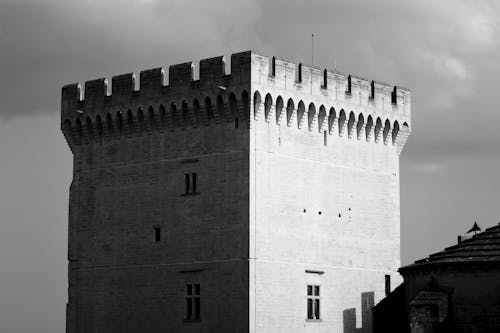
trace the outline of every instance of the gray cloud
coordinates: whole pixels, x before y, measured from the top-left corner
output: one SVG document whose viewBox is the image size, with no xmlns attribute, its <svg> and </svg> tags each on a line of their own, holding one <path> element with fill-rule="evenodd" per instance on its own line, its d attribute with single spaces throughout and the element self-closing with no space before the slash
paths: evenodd
<svg viewBox="0 0 500 333">
<path fill-rule="evenodd" d="M 477 219 L 483 228 L 496 223 L 500 193 L 500 170 L 498 88 L 500 49 L 500 2 L 483 0 L 400 1 L 322 0 L 216 0 L 208 1 L 182 0 L 112 0 L 108 1 L 0 0 L 0 146 L 2 154 L 0 205 L 0 260 L 4 269 L 0 277 L 0 331 L 19 332 L 60 332 L 64 326 L 65 278 L 65 231 L 68 187 L 71 173 L 71 156 L 58 129 L 60 89 L 64 84 L 188 61 L 251 49 L 293 61 L 311 62 L 311 33 L 315 34 L 315 64 L 410 88 L 413 94 L 412 134 L 401 157 L 401 203 L 403 262 L 407 263 L 450 244 Z"/>
<path fill-rule="evenodd" d="M 429 142 L 442 144 L 449 142 L 451 153 L 458 139 L 462 147 L 469 145 L 483 146 L 483 141 L 492 142 L 500 138 L 494 126 L 500 119 L 500 113 L 490 112 L 496 107 L 494 98 L 500 52 L 499 21 L 500 5 L 485 1 L 430 1 L 408 2 L 389 0 L 378 1 L 376 5 L 369 5 L 364 1 L 334 1 L 320 0 L 309 2 L 284 0 L 266 1 L 237 1 L 223 0 L 207 2 L 193 1 L 84 1 L 73 3 L 51 0 L 43 1 L 0 1 L 0 43 L 2 47 L 0 66 L 3 78 L 0 84 L 0 116 L 9 117 L 25 113 L 58 111 L 61 86 L 67 83 L 176 63 L 250 49 L 292 60 L 310 62 L 310 34 L 316 33 L 316 64 L 408 87 L 413 90 L 414 130 L 426 134 L 415 140 L 415 148 L 429 146 Z"/>
</svg>

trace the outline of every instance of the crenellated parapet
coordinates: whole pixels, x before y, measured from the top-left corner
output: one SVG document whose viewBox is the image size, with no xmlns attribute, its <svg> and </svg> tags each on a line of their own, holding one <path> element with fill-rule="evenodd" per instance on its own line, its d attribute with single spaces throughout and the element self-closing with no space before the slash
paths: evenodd
<svg viewBox="0 0 500 333">
<path fill-rule="evenodd" d="M 397 146 L 398 154 L 402 150 L 411 130 L 411 94 L 408 89 L 352 75 L 348 75 L 335 70 L 322 69 L 252 53 L 252 101 L 251 105 L 254 115 L 253 119 L 258 122 L 262 120 L 303 130 L 323 132 L 352 140 L 360 140 Z"/>
<path fill-rule="evenodd" d="M 226 62 L 223 56 L 200 60 L 198 76 L 195 80 L 195 66 L 190 62 L 170 66 L 168 70 L 157 68 L 141 71 L 138 76 L 132 73 L 114 76 L 110 81 L 103 78 L 85 82 L 83 87 L 79 84 L 72 84 L 62 87 L 61 127 L 71 147 L 82 144 L 102 141 L 102 139 L 119 138 L 140 134 L 190 129 L 202 126 L 217 126 L 231 122 L 242 128 L 252 128 L 254 123 L 272 121 L 279 126 L 295 127 L 299 130 L 317 131 L 318 135 L 325 132 L 348 139 L 395 145 L 401 151 L 410 132 L 411 104 L 411 94 L 408 89 L 330 70 L 294 63 L 271 57 L 267 57 L 249 51 L 231 55 L 231 73 L 226 73 Z"/>
<path fill-rule="evenodd" d="M 166 70 L 159 68 L 141 71 L 139 76 L 129 73 L 112 77 L 111 82 L 103 78 L 85 82 L 83 87 L 78 83 L 67 85 L 62 88 L 61 116 L 61 127 L 70 146 L 99 141 L 105 138 L 128 136 L 138 134 L 169 131 L 203 126 L 218 125 L 228 122 L 244 122 L 248 117 L 251 64 L 251 52 L 244 52 L 231 55 L 231 74 L 226 74 L 226 65 L 224 56 L 201 60 L 199 64 L 199 79 L 195 80 L 195 68 L 192 61 L 168 67 L 168 79 Z"/>
</svg>

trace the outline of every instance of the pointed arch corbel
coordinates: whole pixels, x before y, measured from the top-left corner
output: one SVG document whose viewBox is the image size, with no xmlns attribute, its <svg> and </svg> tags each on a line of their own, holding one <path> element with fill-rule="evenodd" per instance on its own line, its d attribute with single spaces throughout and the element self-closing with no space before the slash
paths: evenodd
<svg viewBox="0 0 500 333">
<path fill-rule="evenodd" d="M 301 100 L 298 105 L 297 110 L 297 128 L 301 129 L 304 120 L 305 112 L 305 106 L 303 101 Z"/>
<path fill-rule="evenodd" d="M 328 128 L 329 134 L 333 134 L 335 130 L 335 129 L 338 125 L 338 119 L 335 108 L 333 107 L 331 107 L 329 112 L 328 119 Z"/>
<path fill-rule="evenodd" d="M 279 125 L 280 125 L 283 115 L 283 106 L 284 108 L 283 98 L 280 96 L 278 96 L 276 100 L 275 111 L 276 124 Z"/>
<path fill-rule="evenodd" d="M 351 111 L 349 115 L 348 123 L 347 128 L 348 126 L 348 138 L 351 139 L 352 139 L 356 130 L 357 124 L 356 116 L 355 115 L 353 111 Z"/>
<path fill-rule="evenodd" d="M 290 127 L 292 126 L 292 123 L 296 113 L 295 106 L 293 100 L 290 98 L 287 103 L 286 115 L 287 119 L 287 126 Z"/>
<path fill-rule="evenodd" d="M 371 142 L 373 138 L 374 132 L 374 126 L 373 117 L 370 115 L 369 115 L 366 122 L 365 130 L 366 140 L 367 142 Z"/>
<path fill-rule="evenodd" d="M 339 136 L 339 137 L 343 137 L 345 133 L 345 131 L 347 127 L 347 121 L 345 112 L 342 108 L 339 114 L 338 124 Z"/>
<path fill-rule="evenodd" d="M 357 136 L 357 140 L 361 140 L 364 136 L 365 138 L 365 127 L 366 125 L 364 117 L 362 113 L 361 112 L 358 116 L 357 124 L 356 128 Z"/>
</svg>

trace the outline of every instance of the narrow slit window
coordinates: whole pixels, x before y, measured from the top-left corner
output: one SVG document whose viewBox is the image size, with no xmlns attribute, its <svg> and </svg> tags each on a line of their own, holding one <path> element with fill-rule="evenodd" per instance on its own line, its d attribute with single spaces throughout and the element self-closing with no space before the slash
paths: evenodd
<svg viewBox="0 0 500 333">
<path fill-rule="evenodd" d="M 161 229 L 160 227 L 156 227 L 155 226 L 154 231 L 155 242 L 160 242 L 161 240 Z"/>
<path fill-rule="evenodd" d="M 391 94 L 391 100 L 392 104 L 397 105 L 397 88 L 395 85 Z"/>
<path fill-rule="evenodd" d="M 192 309 L 192 298 L 186 298 L 186 320 L 191 320 L 192 316 L 193 318 Z"/>
<path fill-rule="evenodd" d="M 195 307 L 194 308 L 194 313 L 195 319 L 199 319 L 200 317 L 200 298 L 198 297 L 195 297 L 194 300 Z M 197 295 L 199 296 L 199 294 Z"/>
<path fill-rule="evenodd" d="M 235 128 L 238 128 L 239 126 L 239 119 L 237 118 L 235 118 Z"/>
<path fill-rule="evenodd" d="M 312 299 L 308 299 L 307 302 L 307 318 L 309 319 L 313 319 L 313 301 Z"/>
<path fill-rule="evenodd" d="M 197 174 L 195 173 L 193 173 L 191 174 L 192 178 L 192 194 L 198 193 L 196 192 L 197 178 Z"/>
<path fill-rule="evenodd" d="M 327 146 L 327 131 L 322 132 L 324 133 L 324 146 Z"/>
<path fill-rule="evenodd" d="M 188 195 L 190 191 L 190 176 L 189 174 L 185 174 L 185 195 Z"/>
<path fill-rule="evenodd" d="M 197 174 L 195 173 L 186 173 L 185 176 L 185 187 L 184 194 L 182 194 L 186 196 L 189 195 L 193 195 L 198 194 L 197 189 Z"/>
<path fill-rule="evenodd" d="M 391 290 L 391 276 L 389 275 L 385 275 L 385 294 L 386 296 L 390 294 Z"/>
</svg>

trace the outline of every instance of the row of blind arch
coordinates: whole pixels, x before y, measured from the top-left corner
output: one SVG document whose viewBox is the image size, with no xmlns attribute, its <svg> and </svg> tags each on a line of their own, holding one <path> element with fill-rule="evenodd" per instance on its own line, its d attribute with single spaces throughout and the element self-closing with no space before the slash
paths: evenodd
<svg viewBox="0 0 500 333">
<path fill-rule="evenodd" d="M 104 134 L 109 135 L 115 135 L 132 134 L 136 131 L 146 130 L 151 131 L 169 128 L 203 125 L 207 125 L 213 122 L 232 121 L 236 118 L 246 118 L 249 110 L 249 97 L 247 91 L 242 91 L 238 100 L 235 93 L 230 92 L 227 104 L 221 94 L 217 95 L 214 106 L 210 97 L 206 97 L 202 108 L 198 99 L 193 99 L 190 108 L 186 100 L 182 101 L 179 109 L 175 101 L 171 103 L 168 110 L 163 104 L 159 105 L 157 113 L 153 106 L 149 106 L 146 112 L 140 107 L 135 114 L 130 109 L 125 112 L 119 111 L 113 114 L 108 112 L 103 119 L 97 114 L 93 120 L 90 116 L 84 117 L 84 124 L 81 117 L 77 118 L 74 124 L 68 119 L 63 122 L 63 130 L 67 130 L 76 141 L 82 136 L 95 137 L 100 137 Z M 327 117 L 325 106 L 321 105 L 317 116 L 318 132 L 323 130 L 327 120 L 329 133 L 333 133 L 334 127 L 338 128 L 340 137 L 344 135 L 344 131 L 346 127 L 350 138 L 356 129 L 358 140 L 365 128 L 366 139 L 369 140 L 372 128 L 377 140 L 382 129 L 385 142 L 391 129 L 394 142 L 400 129 L 398 120 L 391 124 L 389 118 L 383 123 L 380 117 L 374 121 L 370 114 L 366 120 L 361 112 L 357 117 L 351 110 L 348 118 L 343 108 L 338 114 L 335 108 L 331 107 Z M 280 124 L 282 116 L 286 115 L 287 125 L 292 126 L 293 117 L 296 112 L 297 127 L 301 128 L 306 113 L 303 101 L 299 101 L 297 109 L 291 98 L 289 99 L 285 110 L 282 99 L 279 95 L 274 105 L 277 124 Z M 263 106 L 261 103 L 260 94 L 257 90 L 254 94 L 253 106 L 254 110 L 255 119 L 262 105 L 266 121 L 269 121 L 271 107 L 273 103 L 271 95 L 267 93 Z M 313 125 L 316 115 L 316 106 L 311 102 L 307 111 L 308 129 L 313 131 Z M 404 122 L 403 127 L 409 127 Z"/>
<path fill-rule="evenodd" d="M 246 112 L 243 110 L 249 110 L 249 96 L 246 91 L 242 91 L 239 103 L 235 93 L 230 93 L 227 106 L 221 94 L 217 95 L 214 106 L 211 99 L 208 95 L 203 101 L 203 107 L 197 98 L 193 99 L 190 107 L 185 99 L 180 104 L 179 108 L 175 102 L 171 102 L 167 108 L 163 103 L 158 106 L 158 112 L 153 106 L 149 106 L 146 111 L 139 107 L 135 113 L 129 108 L 125 113 L 120 110 L 113 112 L 107 112 L 103 119 L 98 113 L 93 120 L 92 116 L 80 117 L 75 120 L 74 124 L 67 118 L 63 124 L 63 131 L 67 131 L 77 144 L 81 142 L 80 137 L 102 137 L 102 135 L 129 135 L 146 130 L 151 132 L 157 130 L 162 131 L 167 128 L 184 127 L 202 125 L 208 125 L 213 122 L 219 123 L 225 121 L 232 121 L 236 118 L 245 118 Z"/>
<path fill-rule="evenodd" d="M 378 116 L 375 121 L 370 114 L 366 119 L 362 112 L 357 115 L 351 110 L 348 117 L 346 113 L 342 108 L 337 115 L 337 110 L 333 107 L 330 108 L 327 116 L 325 105 L 320 105 L 318 113 L 314 103 L 310 103 L 306 112 L 305 104 L 301 99 L 296 107 L 292 98 L 288 99 L 286 108 L 282 97 L 278 96 L 274 105 L 271 95 L 267 93 L 263 104 L 259 90 L 255 91 L 253 98 L 253 107 L 254 117 L 258 118 L 262 108 L 263 109 L 265 120 L 270 121 L 272 107 L 274 112 L 276 124 L 280 124 L 281 120 L 286 117 L 286 123 L 289 127 L 293 126 L 293 122 L 294 114 L 296 114 L 297 127 L 302 128 L 307 117 L 307 129 L 312 132 L 317 116 L 317 128 L 319 132 L 326 131 L 326 123 L 328 123 L 327 128 L 329 133 L 333 134 L 336 126 L 339 136 L 343 136 L 347 128 L 348 137 L 352 138 L 355 132 L 357 139 L 361 139 L 363 132 L 367 141 L 371 139 L 372 133 L 377 143 L 382 133 L 384 143 L 388 142 L 389 135 L 391 133 L 392 143 L 395 144 L 401 129 L 408 131 L 409 127 L 405 121 L 401 126 L 397 120 L 391 123 L 391 120 L 387 119 L 384 121 Z"/>
</svg>

